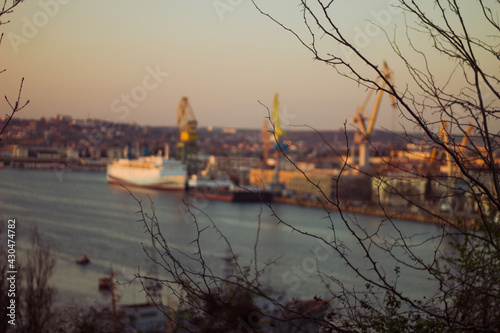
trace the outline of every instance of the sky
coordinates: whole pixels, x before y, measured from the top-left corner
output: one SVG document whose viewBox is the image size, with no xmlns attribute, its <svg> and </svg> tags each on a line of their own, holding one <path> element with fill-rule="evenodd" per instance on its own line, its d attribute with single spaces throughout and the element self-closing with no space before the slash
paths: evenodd
<svg viewBox="0 0 500 333">
<path fill-rule="evenodd" d="M 260 128 L 272 106 L 274 94 L 279 93 L 283 127 L 305 124 L 321 130 L 337 130 L 349 121 L 366 96 L 366 91 L 355 83 L 338 75 L 331 67 L 312 59 L 312 54 L 291 34 L 257 11 L 250 1 L 238 0 L 106 0 L 38 0 L 22 2 L 9 17 L 10 23 L 0 27 L 5 34 L 0 50 L 2 68 L 8 69 L 0 77 L 0 85 L 7 96 L 15 97 L 21 78 L 25 78 L 23 95 L 30 100 L 30 106 L 18 117 L 37 118 L 61 114 L 83 119 L 88 117 L 120 122 L 135 122 L 142 125 L 176 126 L 178 101 L 184 96 L 188 97 L 200 126 L 214 126 L 244 128 Z M 375 62 L 387 60 L 395 72 L 396 80 L 403 69 L 401 64 L 393 63 L 383 34 L 375 31 L 366 39 L 368 20 L 400 25 L 403 17 L 397 14 L 386 15 L 390 4 L 386 1 L 341 1 L 335 19 Z M 300 33 L 304 32 L 299 5 L 289 0 L 256 1 L 277 18 Z M 394 130 L 400 120 L 386 98 L 381 107 L 376 127 Z M 338 47 L 323 40 L 326 46 L 338 51 Z M 7 112 L 5 105 L 0 104 L 0 111 Z"/>
</svg>

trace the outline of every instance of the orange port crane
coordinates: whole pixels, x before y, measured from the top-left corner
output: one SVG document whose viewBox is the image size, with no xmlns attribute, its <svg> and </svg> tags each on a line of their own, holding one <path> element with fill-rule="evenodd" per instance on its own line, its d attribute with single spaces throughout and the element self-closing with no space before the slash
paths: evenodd
<svg viewBox="0 0 500 333">
<path fill-rule="evenodd" d="M 395 75 L 384 60 L 382 72 L 385 79 L 379 84 L 380 76 L 375 80 L 374 85 L 370 90 L 362 105 L 357 108 L 354 116 L 351 120 L 351 123 L 356 124 L 358 128 L 358 132 L 355 132 L 354 140 L 354 144 L 359 147 L 359 167 L 363 168 L 368 166 L 370 162 L 369 157 L 368 144 L 373 130 L 380 106 L 385 87 L 388 81 L 392 86 L 394 82 L 393 76 Z M 365 123 L 367 118 L 363 116 L 364 111 L 372 95 L 375 90 L 378 90 L 374 107 L 367 127 Z M 396 105 L 395 100 L 393 95 L 391 95 L 391 104 L 395 109 Z M 352 156 L 354 161 L 355 153 L 355 148 L 352 146 Z"/>
<path fill-rule="evenodd" d="M 457 155 L 462 158 L 465 158 L 466 149 L 470 142 L 470 138 L 473 134 L 475 129 L 473 125 L 470 123 L 465 131 L 460 144 L 455 147 Z M 434 171 L 437 167 L 434 162 L 438 156 L 438 145 L 439 144 L 435 143 L 433 149 L 430 154 L 429 158 L 422 167 L 423 171 L 430 173 Z M 448 130 L 446 124 L 446 119 L 441 120 L 441 126 L 438 135 L 438 141 L 442 142 L 444 145 L 453 149 L 453 147 L 450 147 L 450 142 Z M 450 154 L 444 151 L 446 164 L 446 169 L 449 176 L 452 172 L 457 172 L 457 166 L 452 164 L 452 160 Z"/>
<path fill-rule="evenodd" d="M 443 142 L 446 145 L 448 145 L 448 135 L 446 127 L 446 120 L 442 120 L 441 122 L 441 126 L 438 135 L 438 140 Z M 431 153 L 428 161 L 428 165 L 431 166 L 434 162 L 436 158 L 438 145 L 436 143 Z"/>
<path fill-rule="evenodd" d="M 476 128 L 470 121 L 464 133 L 460 144 L 457 148 L 457 155 L 461 160 L 463 164 L 469 164 L 474 163 L 474 160 L 478 160 L 475 158 L 467 158 L 466 156 L 468 151 L 470 152 L 472 151 L 468 148 L 471 143 L 471 137 L 476 134 Z M 460 173 L 460 169 L 458 165 L 454 163 L 452 170 L 450 165 L 450 172 L 452 172 L 456 175 Z"/>
<path fill-rule="evenodd" d="M 196 173 L 198 146 L 198 142 L 197 121 L 192 108 L 187 97 L 182 97 L 178 105 L 177 118 L 177 126 L 179 127 L 180 139 L 177 145 L 177 158 L 185 164 L 187 165 L 188 173 L 190 175 Z"/>
<path fill-rule="evenodd" d="M 467 129 L 466 129 L 463 137 L 459 147 L 461 156 L 464 157 L 466 152 L 465 151 L 471 140 L 469 138 L 475 134 L 475 130 L 476 128 L 471 124 L 473 123 L 469 123 Z"/>
</svg>

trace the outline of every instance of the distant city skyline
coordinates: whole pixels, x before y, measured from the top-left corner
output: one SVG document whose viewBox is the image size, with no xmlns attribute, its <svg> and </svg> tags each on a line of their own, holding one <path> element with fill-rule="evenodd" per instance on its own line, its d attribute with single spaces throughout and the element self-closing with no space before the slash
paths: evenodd
<svg viewBox="0 0 500 333">
<path fill-rule="evenodd" d="M 308 125 L 321 130 L 338 130 L 347 122 L 347 129 L 355 129 L 348 121 L 366 96 L 366 90 L 352 81 L 338 75 L 334 69 L 322 63 L 313 61 L 310 53 L 295 37 L 261 14 L 249 2 L 221 0 L 189 2 L 185 1 L 154 0 L 146 2 L 113 0 L 107 1 L 40 0 L 20 4 L 9 17 L 11 22 L 2 26 L 4 37 L 0 50 L 3 68 L 8 70 L 0 75 L 3 96 L 16 97 L 21 77 L 25 78 L 23 97 L 30 100 L 30 106 L 16 116 L 24 118 L 50 117 L 58 113 L 81 119 L 89 117 L 118 122 L 134 122 L 142 125 L 175 126 L 178 101 L 184 96 L 189 97 L 200 127 L 260 128 L 272 107 L 274 94 L 279 93 L 284 128 L 296 125 Z M 383 32 L 370 31 L 368 26 L 370 19 L 389 29 L 394 24 L 401 24 L 404 17 L 391 9 L 391 1 L 371 1 L 362 6 L 347 2 L 339 4 L 346 11 L 336 17 L 363 50 L 381 62 L 386 59 L 395 72 L 396 82 L 404 78 L 402 65 L 388 49 Z M 266 3 L 257 2 L 299 33 L 304 31 L 300 9 L 296 3 L 277 0 Z M 392 110 L 387 96 L 382 104 L 376 128 L 398 130 L 398 111 Z M 4 115 L 8 110 L 3 101 L 0 108 Z M 332 51 L 339 51 L 337 46 L 332 45 Z"/>
</svg>

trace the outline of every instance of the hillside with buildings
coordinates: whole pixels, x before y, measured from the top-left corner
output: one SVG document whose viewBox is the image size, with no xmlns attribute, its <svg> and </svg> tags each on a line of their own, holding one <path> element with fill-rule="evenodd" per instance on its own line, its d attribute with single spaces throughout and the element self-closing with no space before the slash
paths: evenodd
<svg viewBox="0 0 500 333">
<path fill-rule="evenodd" d="M 354 131 L 335 131 L 289 130 L 280 139 L 280 147 L 276 145 L 271 134 L 258 129 L 245 129 L 201 127 L 197 129 L 197 155 L 194 169 L 199 176 L 212 179 L 229 178 L 238 186 L 253 185 L 263 188 L 272 188 L 276 200 L 298 204 L 322 206 L 329 203 L 327 198 L 343 207 L 367 212 L 380 203 L 406 214 L 411 211 L 411 205 L 428 206 L 430 211 L 463 213 L 473 217 L 476 205 L 460 193 L 460 187 L 465 185 L 453 177 L 457 171 L 446 154 L 425 140 L 424 136 L 416 134 L 411 135 L 376 131 L 372 134 L 369 149 L 369 165 L 361 167 L 358 162 Z M 107 164 L 119 158 L 163 154 L 175 158 L 180 140 L 179 127 L 157 127 L 90 119 L 81 120 L 58 115 L 48 119 L 13 119 L 0 143 L 0 163 L 1 167 L 105 171 Z M 482 167 L 480 159 L 471 158 L 471 172 L 481 173 Z M 457 136 L 457 142 L 466 140 Z"/>
</svg>

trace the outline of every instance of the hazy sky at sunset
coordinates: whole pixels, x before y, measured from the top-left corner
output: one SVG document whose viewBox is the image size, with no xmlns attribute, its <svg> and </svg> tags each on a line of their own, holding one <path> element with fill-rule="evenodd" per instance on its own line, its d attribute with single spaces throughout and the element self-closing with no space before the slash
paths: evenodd
<svg viewBox="0 0 500 333">
<path fill-rule="evenodd" d="M 201 126 L 219 126 L 245 128 L 259 128 L 268 113 L 258 100 L 272 108 L 273 94 L 278 91 L 283 112 L 288 115 L 285 124 L 307 124 L 320 129 L 339 129 L 352 115 L 367 93 L 354 83 L 339 76 L 330 67 L 312 60 L 312 55 L 291 35 L 262 15 L 247 1 L 229 0 L 181 1 L 159 0 L 138 1 L 124 0 L 40 0 L 23 2 L 10 17 L 11 23 L 3 26 L 4 38 L 0 51 L 2 67 L 8 70 L 0 76 L 1 91 L 14 96 L 21 77 L 25 77 L 24 96 L 30 99 L 30 106 L 21 116 L 31 118 L 50 117 L 57 113 L 79 118 L 89 117 L 151 125 L 175 126 L 177 105 L 182 96 L 188 96 Z M 387 9 L 388 1 L 346 1 L 336 18 L 352 36 L 366 27 L 367 20 L 375 20 L 374 14 Z M 291 0 L 259 1 L 280 19 L 298 30 L 302 29 L 300 8 Z M 379 33 L 364 46 L 362 50 L 381 63 L 386 58 L 391 66 L 390 50 L 383 46 L 385 37 Z M 377 127 L 393 128 L 395 111 L 391 111 L 387 98 L 382 106 Z M 403 18 L 396 15 L 390 18 L 391 24 L 400 22 Z M 393 63 L 396 79 L 400 70 L 397 63 Z M 2 113 L 6 113 L 5 104 L 0 105 Z"/>
</svg>

